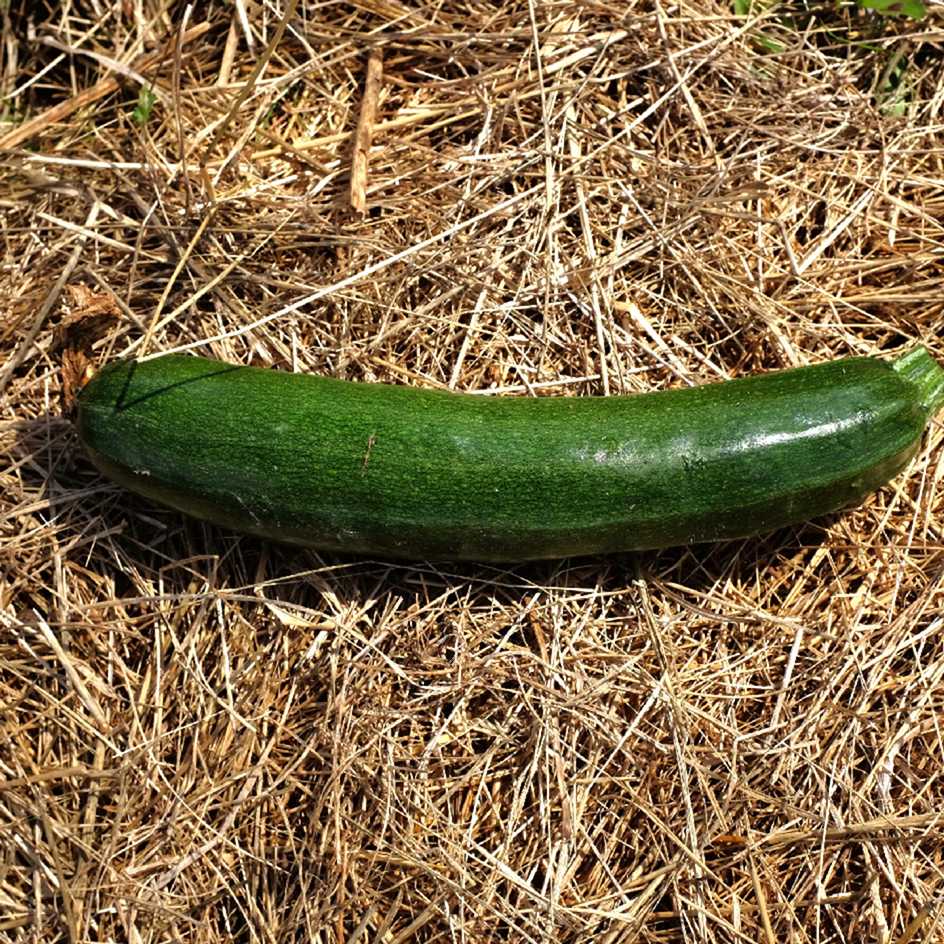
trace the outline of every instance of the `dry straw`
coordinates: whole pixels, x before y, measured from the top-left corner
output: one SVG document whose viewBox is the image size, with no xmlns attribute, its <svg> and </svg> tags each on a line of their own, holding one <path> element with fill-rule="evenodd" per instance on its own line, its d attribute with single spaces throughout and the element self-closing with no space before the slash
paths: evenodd
<svg viewBox="0 0 944 944">
<path fill-rule="evenodd" d="M 11 0 L 1 6 L 3 403 L 0 491 L 0 938 L 13 941 L 241 942 L 941 941 L 944 882 L 944 544 L 943 436 L 935 423 L 909 472 L 854 511 L 756 540 L 631 556 L 504 568 L 405 566 L 288 550 L 192 523 L 108 485 L 78 452 L 66 407 L 86 361 L 196 347 L 226 359 L 343 377 L 521 395 L 622 393 L 698 382 L 922 341 L 944 359 L 944 77 L 940 4 L 921 21 L 862 14 L 854 4 L 760 4 L 746 17 L 717 2 L 255 2 L 192 5 L 144 0 Z"/>
</svg>

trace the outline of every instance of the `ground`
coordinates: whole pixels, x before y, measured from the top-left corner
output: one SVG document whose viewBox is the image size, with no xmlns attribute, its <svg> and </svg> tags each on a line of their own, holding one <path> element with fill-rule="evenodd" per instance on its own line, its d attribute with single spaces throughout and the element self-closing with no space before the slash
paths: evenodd
<svg viewBox="0 0 944 944">
<path fill-rule="evenodd" d="M 184 518 L 108 483 L 82 454 L 71 423 L 75 393 L 86 373 L 117 357 L 189 349 L 231 361 L 340 377 L 507 395 L 615 395 L 711 381 L 856 354 L 886 357 L 919 342 L 944 361 L 944 7 L 907 3 L 911 17 L 883 15 L 851 2 L 406 2 L 5 0 L 2 13 L 0 360 L 0 936 L 12 941 L 363 942 L 939 941 L 944 880 L 944 634 L 944 435 L 934 420 L 910 468 L 856 509 L 754 539 L 646 553 L 503 567 L 344 559 L 247 538 Z"/>
</svg>

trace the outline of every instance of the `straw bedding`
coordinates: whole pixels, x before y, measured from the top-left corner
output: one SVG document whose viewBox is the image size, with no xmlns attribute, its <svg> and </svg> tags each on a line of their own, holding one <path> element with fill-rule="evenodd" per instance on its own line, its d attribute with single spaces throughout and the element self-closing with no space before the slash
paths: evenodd
<svg viewBox="0 0 944 944">
<path fill-rule="evenodd" d="M 79 452 L 69 415 L 82 372 L 115 356 L 193 349 L 228 360 L 349 378 L 527 396 L 633 393 L 924 342 L 943 359 L 944 99 L 941 5 L 919 20 L 865 13 L 852 4 L 758 4 L 745 16 L 726 3 L 454 2 L 234 0 L 233 4 L 15 0 L 2 4 L 2 189 L 0 553 L 0 934 L 6 941 L 385 942 L 939 941 L 943 887 L 944 453 L 938 421 L 908 473 L 853 511 L 750 541 L 503 568 L 343 559 L 263 543 L 184 519 L 109 485 Z"/>
</svg>

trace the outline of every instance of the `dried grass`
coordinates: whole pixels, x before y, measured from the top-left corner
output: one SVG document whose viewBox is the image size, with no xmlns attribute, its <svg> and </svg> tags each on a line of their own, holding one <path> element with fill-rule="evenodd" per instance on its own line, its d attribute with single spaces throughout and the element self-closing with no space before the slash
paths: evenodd
<svg viewBox="0 0 944 944">
<path fill-rule="evenodd" d="M 506 568 L 410 566 L 333 559 L 244 539 L 163 511 L 104 482 L 81 455 L 61 404 L 74 380 L 76 345 L 98 363 L 121 354 L 200 348 L 223 358 L 355 378 L 512 393 L 619 394 L 882 350 L 920 339 L 944 359 L 944 96 L 941 5 L 923 22 L 874 20 L 844 5 L 797 3 L 745 20 L 720 3 L 431 3 L 250 0 L 193 6 L 149 0 L 11 0 L 3 15 L 2 90 L 3 383 L 0 584 L 0 937 L 36 941 L 762 941 L 941 941 L 944 885 L 944 581 L 944 452 L 937 422 L 910 472 L 853 512 L 759 539 L 634 556 Z M 367 212 L 350 209 L 352 147 L 371 49 L 384 56 L 369 158 L 359 172 Z M 156 98 L 149 121 L 132 120 L 142 80 Z M 882 90 L 904 65 L 899 99 Z"/>
</svg>

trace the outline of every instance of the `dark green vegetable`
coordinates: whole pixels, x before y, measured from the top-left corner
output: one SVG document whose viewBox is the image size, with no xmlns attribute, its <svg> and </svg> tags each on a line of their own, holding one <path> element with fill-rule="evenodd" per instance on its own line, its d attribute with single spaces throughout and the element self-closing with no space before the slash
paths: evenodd
<svg viewBox="0 0 944 944">
<path fill-rule="evenodd" d="M 651 548 L 753 535 L 810 518 L 856 502 L 900 472 L 914 455 L 929 417 L 944 403 L 944 371 L 921 347 L 894 361 L 855 358 L 692 388 L 612 398 L 500 398 L 342 381 L 176 355 L 110 364 L 79 394 L 79 435 L 94 463 L 116 482 L 176 509 L 241 531 L 329 550 L 415 559 L 522 560 Z"/>
</svg>

